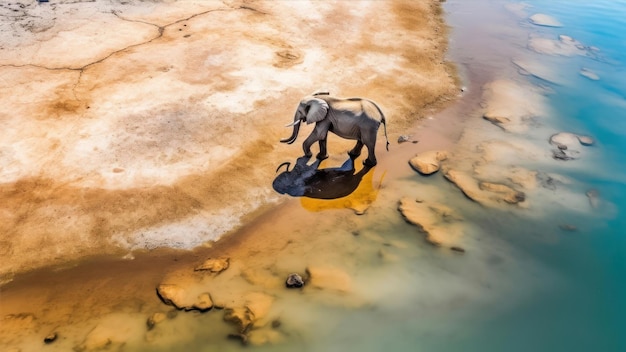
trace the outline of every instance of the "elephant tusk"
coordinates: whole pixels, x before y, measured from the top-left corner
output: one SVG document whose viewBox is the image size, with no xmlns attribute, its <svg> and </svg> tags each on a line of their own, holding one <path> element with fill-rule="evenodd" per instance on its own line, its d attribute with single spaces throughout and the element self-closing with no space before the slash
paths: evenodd
<svg viewBox="0 0 626 352">
<path fill-rule="evenodd" d="M 285 127 L 291 127 L 297 125 L 302 121 L 300 120 L 296 120 L 298 121 L 295 121 L 289 124 L 285 125 Z"/>
</svg>

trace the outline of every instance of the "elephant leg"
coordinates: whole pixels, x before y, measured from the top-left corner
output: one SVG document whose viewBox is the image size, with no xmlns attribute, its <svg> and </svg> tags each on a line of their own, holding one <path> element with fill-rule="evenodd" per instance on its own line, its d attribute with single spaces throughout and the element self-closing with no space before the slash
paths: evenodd
<svg viewBox="0 0 626 352">
<path fill-rule="evenodd" d="M 360 155 L 364 144 L 363 143 L 361 140 L 357 140 L 357 142 L 353 149 L 348 152 L 348 155 L 353 158 L 355 158 L 359 156 Z"/>
<path fill-rule="evenodd" d="M 367 159 L 363 161 L 364 166 L 372 167 L 376 165 L 377 163 L 375 152 L 376 138 L 377 128 L 369 132 L 365 133 L 363 138 L 363 142 L 367 147 L 368 151 L 368 155 Z"/>
<path fill-rule="evenodd" d="M 312 157 L 311 147 L 317 140 L 317 138 L 315 132 L 313 132 L 307 137 L 303 143 L 303 146 L 304 156 L 308 157 Z"/>
<path fill-rule="evenodd" d="M 316 158 L 321 161 L 328 158 L 327 147 L 327 139 L 325 138 L 320 140 L 319 139 L 319 144 L 320 150 L 319 154 L 317 154 Z"/>
</svg>

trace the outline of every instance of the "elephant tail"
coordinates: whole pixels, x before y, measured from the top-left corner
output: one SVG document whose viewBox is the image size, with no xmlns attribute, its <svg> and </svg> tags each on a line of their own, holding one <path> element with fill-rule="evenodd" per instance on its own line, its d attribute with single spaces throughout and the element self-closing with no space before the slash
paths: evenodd
<svg viewBox="0 0 626 352">
<path fill-rule="evenodd" d="M 374 105 L 380 114 L 381 118 L 381 123 L 383 124 L 385 137 L 386 139 L 386 150 L 389 151 L 389 145 L 390 145 L 387 134 L 386 125 L 386 119 L 382 111 L 379 106 L 375 103 L 372 105 Z"/>
</svg>

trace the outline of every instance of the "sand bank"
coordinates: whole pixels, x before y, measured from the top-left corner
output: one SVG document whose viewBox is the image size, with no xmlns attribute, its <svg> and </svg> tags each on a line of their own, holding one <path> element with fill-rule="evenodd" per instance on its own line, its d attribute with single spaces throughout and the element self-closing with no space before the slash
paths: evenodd
<svg viewBox="0 0 626 352">
<path fill-rule="evenodd" d="M 321 88 L 340 96 L 364 96 L 379 102 L 388 118 L 391 138 L 456 94 L 454 73 L 443 57 L 447 38 L 438 1 L 349 2 L 248 2 L 244 1 L 108 2 L 55 1 L 50 3 L 16 2 L 0 6 L 3 14 L 0 55 L 0 92 L 4 100 L 0 112 L 4 127 L 0 133 L 0 227 L 2 248 L 0 274 L 4 281 L 15 273 L 104 253 L 124 255 L 130 250 L 169 247 L 189 249 L 215 239 L 245 223 L 256 210 L 283 201 L 270 187 L 276 166 L 301 154 L 300 147 L 278 144 L 290 132 L 281 126 L 289 122 L 301 97 Z M 336 138 L 329 143 L 331 155 L 343 155 L 351 145 Z"/>
</svg>

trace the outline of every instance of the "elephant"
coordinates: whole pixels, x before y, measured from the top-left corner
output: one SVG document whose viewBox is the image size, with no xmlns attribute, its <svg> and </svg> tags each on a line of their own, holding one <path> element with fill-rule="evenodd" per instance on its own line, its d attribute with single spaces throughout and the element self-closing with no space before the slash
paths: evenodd
<svg viewBox="0 0 626 352">
<path fill-rule="evenodd" d="M 316 93 L 301 100 L 294 116 L 294 122 L 285 126 L 294 128 L 291 136 L 279 141 L 283 143 L 291 144 L 297 139 L 300 123 L 304 121 L 308 124 L 316 123 L 315 128 L 303 143 L 304 156 L 312 157 L 311 147 L 315 142 L 319 142 L 319 153 L 315 156 L 319 160 L 323 160 L 328 157 L 326 141 L 328 132 L 332 132 L 341 137 L 358 141 L 348 154 L 355 158 L 359 156 L 364 145 L 368 148 L 368 157 L 363 162 L 365 166 L 372 167 L 376 165 L 375 147 L 378 129 L 381 123 L 384 127 L 385 137 L 387 141 L 386 148 L 389 151 L 389 142 L 387 136 L 385 117 L 378 105 L 370 100 L 362 98 L 338 98 L 331 96 L 328 92 Z"/>
<path fill-rule="evenodd" d="M 289 170 L 290 162 L 283 163 L 277 168 L 276 173 L 283 165 L 287 165 L 287 170 L 278 175 L 273 182 L 273 188 L 279 193 L 299 197 L 303 196 L 311 198 L 322 199 L 334 199 L 344 197 L 350 194 L 356 190 L 364 176 L 371 170 L 371 167 L 365 166 L 359 172 L 355 173 L 354 162 L 355 157 L 351 157 L 343 163 L 342 167 L 334 168 L 317 169 L 321 161 L 318 158 L 312 165 L 307 165 L 309 158 L 305 156 L 297 159 L 296 163 L 291 171 Z"/>
</svg>

